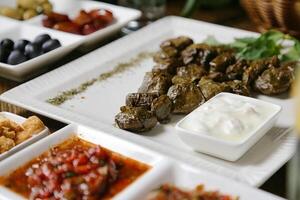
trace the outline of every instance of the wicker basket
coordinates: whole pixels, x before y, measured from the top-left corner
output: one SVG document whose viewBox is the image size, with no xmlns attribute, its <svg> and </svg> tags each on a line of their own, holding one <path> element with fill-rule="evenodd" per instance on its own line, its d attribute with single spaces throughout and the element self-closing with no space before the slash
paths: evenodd
<svg viewBox="0 0 300 200">
<path fill-rule="evenodd" d="M 241 0 L 241 4 L 245 9 L 251 19 L 255 24 L 260 32 L 263 32 L 269 29 L 274 28 L 278 29 L 293 36 L 300 37 L 300 0 Z"/>
</svg>

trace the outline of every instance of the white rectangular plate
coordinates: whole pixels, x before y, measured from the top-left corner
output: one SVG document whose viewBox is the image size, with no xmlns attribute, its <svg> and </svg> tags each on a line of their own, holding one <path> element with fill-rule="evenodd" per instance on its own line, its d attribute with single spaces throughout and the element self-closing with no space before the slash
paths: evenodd
<svg viewBox="0 0 300 200">
<path fill-rule="evenodd" d="M 64 122 L 73 122 L 96 128 L 116 136 L 139 144 L 169 156 L 185 162 L 190 165 L 203 168 L 253 186 L 260 186 L 286 162 L 291 158 L 295 151 L 296 140 L 289 128 L 293 123 L 292 100 L 288 99 L 259 96 L 259 98 L 282 106 L 283 110 L 275 127 L 237 162 L 229 162 L 192 151 L 175 134 L 175 125 L 183 116 L 172 116 L 172 121 L 166 125 L 160 125 L 144 135 L 140 135 L 121 130 L 114 127 L 114 117 L 119 111 L 119 107 L 125 103 L 125 97 L 127 93 L 136 91 L 141 84 L 145 72 L 150 70 L 153 65 L 152 59 L 146 59 L 133 68 L 120 74 L 94 85 L 81 94 L 59 106 L 53 106 L 45 101 L 49 98 L 55 96 L 60 92 L 79 86 L 80 84 L 114 68 L 119 62 L 127 62 L 141 52 L 158 50 L 159 45 L 163 40 L 180 35 L 186 35 L 192 37 L 196 42 L 200 42 L 209 35 L 213 35 L 219 40 L 225 42 L 231 41 L 234 37 L 253 36 L 254 33 L 249 32 L 178 17 L 166 17 L 136 32 L 107 45 L 62 67 L 0 95 L 1 100 L 11 103 Z"/>
<path fill-rule="evenodd" d="M 0 163 L 0 176 L 6 175 L 46 151 L 50 148 L 62 142 L 71 136 L 76 135 L 83 139 L 99 145 L 128 157 L 152 166 L 147 172 L 113 198 L 115 200 L 137 200 L 144 199 L 147 193 L 157 188 L 164 183 L 171 183 L 183 188 L 193 188 L 199 184 L 204 184 L 208 190 L 218 190 L 222 193 L 239 196 L 241 200 L 252 200 L 254 196 L 258 200 L 279 200 L 283 199 L 273 195 L 230 180 L 199 169 L 192 168 L 180 162 L 168 158 L 151 150 L 121 139 L 115 137 L 109 134 L 105 133 L 81 126 L 69 125 L 20 152 Z M 4 187 L 0 185 L 0 200 L 22 200 L 24 198 Z"/>
<path fill-rule="evenodd" d="M 57 0 L 50 0 L 54 7 L 53 11 L 66 14 L 72 18 L 73 18 L 78 14 L 81 9 L 88 11 L 94 9 L 101 8 L 106 9 L 112 11 L 115 18 L 114 22 L 108 26 L 93 33 L 85 36 L 80 36 L 83 38 L 82 43 L 82 48 L 88 48 L 93 45 L 112 35 L 118 31 L 123 27 L 129 22 L 140 17 L 142 13 L 138 10 L 114 5 L 96 1 L 86 0 L 63 0 L 65 1 Z M 30 24 L 43 27 L 42 20 L 43 16 L 41 15 L 26 21 L 26 23 L 30 23 Z"/>
<path fill-rule="evenodd" d="M 1 154 L 0 155 L 0 162 L 4 159 L 21 150 L 31 144 L 45 137 L 49 134 L 49 130 L 46 126 L 45 129 L 39 133 L 35 135 L 23 142 L 19 144 L 7 151 Z M 12 113 L 6 112 L 0 112 L 0 117 L 3 117 L 11 120 L 19 124 L 22 124 L 24 121 L 25 123 L 26 118 L 20 116 Z"/>
</svg>

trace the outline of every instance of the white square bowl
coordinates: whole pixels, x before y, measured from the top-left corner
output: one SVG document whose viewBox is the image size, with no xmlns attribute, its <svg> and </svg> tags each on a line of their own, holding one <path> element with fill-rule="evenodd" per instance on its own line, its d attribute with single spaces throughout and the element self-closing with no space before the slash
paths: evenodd
<svg viewBox="0 0 300 200">
<path fill-rule="evenodd" d="M 135 188 L 133 198 L 129 199 L 121 199 L 124 200 L 143 200 L 150 192 L 158 189 L 161 185 L 166 184 L 170 184 L 175 186 L 183 190 L 194 190 L 197 186 L 202 185 L 204 186 L 206 191 L 217 191 L 225 195 L 229 195 L 233 197 L 237 197 L 241 200 L 253 200 L 254 197 L 257 200 L 285 200 L 282 198 L 274 195 L 243 184 L 239 182 L 235 182 L 231 180 L 207 171 L 205 171 L 200 168 L 194 168 L 180 162 L 174 161 L 170 162 L 170 166 L 166 168 L 167 170 L 162 172 L 155 177 L 152 177 L 156 180 L 151 183 L 142 182 L 144 186 L 140 185 L 145 189 Z"/>
<path fill-rule="evenodd" d="M 37 157 L 51 148 L 67 140 L 73 135 L 97 145 L 100 145 L 105 148 L 137 161 L 141 162 L 150 166 L 149 170 L 143 174 L 136 180 L 112 198 L 115 200 L 136 199 L 137 194 L 136 191 L 145 191 L 149 186 L 154 184 L 157 180 L 157 177 L 163 176 L 170 169 L 171 165 L 169 159 L 159 154 L 135 144 L 123 140 L 105 133 L 81 126 L 77 126 L 73 124 L 65 127 L 45 138 L 21 151 L 0 163 L 0 177 L 7 175 L 18 168 L 24 165 L 28 162 Z M 0 186 L 0 200 L 24 200 L 24 197 L 16 193 L 1 185 Z"/>
<path fill-rule="evenodd" d="M 45 137 L 49 134 L 49 130 L 46 126 L 44 129 L 44 130 L 28 139 L 25 141 L 15 146 L 9 150 L 1 154 L 0 155 L 0 162 L 6 158 L 26 147 L 31 144 Z M 6 118 L 7 118 L 19 124 L 22 124 L 24 121 L 25 123 L 26 118 L 20 116 L 12 113 L 6 112 L 0 112 L 0 116 Z"/>
<path fill-rule="evenodd" d="M 272 111 L 267 118 L 263 121 L 245 137 L 239 141 L 230 141 L 215 137 L 208 134 L 194 131 L 188 130 L 182 127 L 181 124 L 190 117 L 193 113 L 201 111 L 202 107 L 201 105 L 191 113 L 178 122 L 175 127 L 177 134 L 183 142 L 195 150 L 201 152 L 230 161 L 236 161 L 244 154 L 257 142 L 273 127 L 276 121 L 281 110 L 280 106 L 267 102 L 249 97 L 228 93 L 220 93 L 206 102 L 205 104 L 209 103 L 221 96 L 226 96 L 234 100 L 242 100 L 248 102 L 253 103 L 257 105 L 269 107 Z"/>
<path fill-rule="evenodd" d="M 82 38 L 81 36 L 51 30 L 41 27 L 37 27 L 18 22 L 7 18 L 0 18 L 0 26 L 4 28 L 0 32 L 0 40 L 7 38 L 11 39 L 15 42 L 19 39 L 26 39 L 32 41 L 37 36 L 41 34 L 47 33 L 53 38 L 55 38 L 59 40 L 62 46 L 47 53 L 41 55 L 37 57 L 24 62 L 17 65 L 12 65 L 0 62 L 0 69 L 1 71 L 0 76 L 13 80 L 18 81 L 23 81 L 31 77 L 40 72 L 47 70 L 47 66 L 51 63 L 56 61 L 63 57 L 79 46 Z"/>
</svg>

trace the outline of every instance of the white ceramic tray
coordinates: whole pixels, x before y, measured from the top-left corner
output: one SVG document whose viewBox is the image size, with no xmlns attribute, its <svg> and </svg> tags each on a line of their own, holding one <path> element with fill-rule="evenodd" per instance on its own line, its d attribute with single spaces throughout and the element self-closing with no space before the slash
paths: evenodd
<svg viewBox="0 0 300 200">
<path fill-rule="evenodd" d="M 35 135 L 23 142 L 10 149 L 10 150 L 0 154 L 0 162 L 6 158 L 26 147 L 31 144 L 41 139 L 49 134 L 49 131 L 47 127 L 45 127 L 45 129 L 39 133 Z M 12 113 L 6 112 L 0 112 L 0 117 L 1 117 L 7 118 L 19 124 L 23 123 L 26 119 L 26 118 L 20 116 Z"/>
<path fill-rule="evenodd" d="M 184 116 L 172 116 L 172 122 L 166 125 L 160 125 L 144 135 L 140 135 L 118 129 L 114 125 L 114 117 L 119 111 L 119 107 L 125 103 L 125 97 L 127 93 L 136 91 L 141 84 L 145 72 L 152 68 L 153 62 L 151 58 L 146 59 L 129 70 L 92 86 L 85 92 L 59 106 L 54 106 L 46 102 L 48 98 L 56 96 L 60 92 L 79 86 L 80 84 L 114 68 L 119 62 L 127 62 L 141 52 L 157 50 L 159 45 L 163 40 L 180 35 L 187 35 L 200 42 L 209 35 L 214 35 L 219 40 L 225 42 L 231 41 L 235 37 L 251 36 L 256 34 L 249 32 L 178 17 L 166 17 L 136 32 L 107 45 L 62 67 L 15 88 L 1 95 L 0 99 L 5 101 L 64 122 L 73 122 L 96 128 L 116 136 L 139 144 L 197 167 L 204 168 L 211 171 L 248 184 L 254 186 L 259 186 L 263 183 L 294 155 L 296 144 L 296 140 L 289 128 L 293 123 L 292 100 L 288 99 L 259 96 L 259 98 L 280 105 L 283 109 L 280 115 L 276 126 L 240 159 L 236 162 L 229 162 L 199 153 L 193 151 L 176 136 L 174 125 Z"/>
<path fill-rule="evenodd" d="M 210 190 L 218 190 L 223 193 L 239 196 L 241 200 L 252 200 L 254 196 L 258 200 L 278 200 L 283 199 L 267 193 L 244 185 L 199 169 L 192 168 L 180 162 L 168 158 L 153 151 L 140 146 L 105 133 L 81 126 L 70 125 L 54 133 L 50 136 L 41 140 L 20 152 L 0 163 L 0 176 L 5 175 L 49 149 L 49 148 L 58 144 L 69 138 L 71 135 L 76 135 L 95 144 L 97 144 L 128 157 L 152 166 L 149 170 L 134 182 L 113 198 L 116 200 L 137 200 L 144 199 L 145 195 L 152 190 L 157 188 L 164 183 L 172 183 L 180 187 L 187 188 L 193 188 L 199 184 L 205 184 L 206 188 Z M 0 185 L 0 200 L 20 200 L 24 198 L 4 187 Z"/>
</svg>

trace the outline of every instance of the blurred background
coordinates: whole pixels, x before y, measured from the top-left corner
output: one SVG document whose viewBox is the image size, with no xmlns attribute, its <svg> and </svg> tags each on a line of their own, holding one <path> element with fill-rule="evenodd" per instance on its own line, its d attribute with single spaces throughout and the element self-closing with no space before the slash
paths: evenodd
<svg viewBox="0 0 300 200">
<path fill-rule="evenodd" d="M 297 37 L 300 36 L 300 0 L 104 0 L 105 2 L 127 6 L 137 8 L 143 11 L 144 14 L 139 25 L 132 24 L 138 26 L 143 26 L 148 20 L 152 21 L 165 15 L 179 15 L 218 24 L 254 31 L 262 32 L 272 28 L 276 28 L 282 31 Z"/>
</svg>

